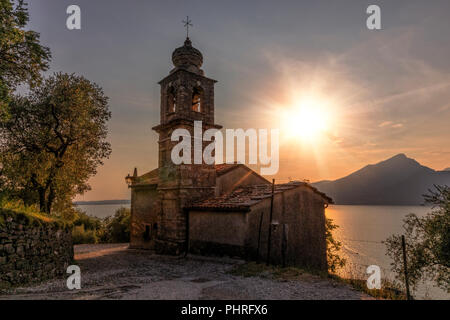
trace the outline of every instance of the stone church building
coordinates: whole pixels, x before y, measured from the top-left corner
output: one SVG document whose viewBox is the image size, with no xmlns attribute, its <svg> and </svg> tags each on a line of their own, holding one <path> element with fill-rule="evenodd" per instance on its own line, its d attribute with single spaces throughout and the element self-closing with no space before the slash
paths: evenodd
<svg viewBox="0 0 450 320">
<path fill-rule="evenodd" d="M 194 121 L 202 121 L 203 130 L 222 127 L 214 122 L 214 86 L 217 81 L 207 77 L 202 69 L 203 57 L 200 51 L 193 47 L 188 37 L 183 46 L 174 50 L 172 57 L 174 67 L 166 77 L 159 82 L 161 87 L 160 124 L 152 128 L 159 134 L 159 155 L 158 168 L 139 176 L 136 169 L 132 177 L 127 177 L 131 192 L 131 248 L 151 249 L 162 254 L 180 254 L 188 252 L 202 254 L 237 256 L 252 259 L 266 259 L 270 242 L 271 263 L 284 263 L 288 265 L 307 266 L 323 270 L 327 268 L 325 228 L 325 208 L 332 200 L 305 182 L 294 182 L 274 185 L 263 177 L 243 164 L 185 164 L 175 165 L 171 160 L 171 150 L 178 142 L 170 141 L 173 130 L 180 128 L 186 129 L 194 136 Z"/>
</svg>

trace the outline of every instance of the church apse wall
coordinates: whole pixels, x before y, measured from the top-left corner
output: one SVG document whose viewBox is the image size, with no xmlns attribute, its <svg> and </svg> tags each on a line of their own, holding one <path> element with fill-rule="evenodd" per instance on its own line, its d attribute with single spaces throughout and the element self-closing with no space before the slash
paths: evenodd
<svg viewBox="0 0 450 320">
<path fill-rule="evenodd" d="M 220 204 L 221 199 L 217 199 L 218 203 L 208 206 L 193 208 L 189 213 L 189 249 L 191 253 L 204 254 L 236 256 L 249 259 L 257 259 L 265 261 L 267 256 L 269 227 L 270 223 L 270 196 L 255 193 L 253 197 L 258 200 L 252 204 L 246 205 L 252 197 L 246 198 L 244 193 L 237 190 L 223 203 L 229 203 L 239 196 L 241 208 L 235 205 L 235 209 Z M 277 190 L 275 194 L 272 217 L 271 252 L 271 263 L 313 268 L 326 271 L 327 267 L 326 254 L 325 224 L 325 200 L 320 194 L 316 194 L 313 189 L 304 185 L 298 186 L 287 186 L 287 190 Z M 269 184 L 264 190 L 271 190 Z"/>
</svg>

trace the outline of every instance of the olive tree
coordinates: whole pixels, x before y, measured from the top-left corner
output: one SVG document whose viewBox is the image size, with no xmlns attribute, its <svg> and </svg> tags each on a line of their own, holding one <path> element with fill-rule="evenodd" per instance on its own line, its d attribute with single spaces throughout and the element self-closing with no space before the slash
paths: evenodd
<svg viewBox="0 0 450 320">
<path fill-rule="evenodd" d="M 432 205 L 432 211 L 422 218 L 414 214 L 409 214 L 404 220 L 404 226 L 406 242 L 407 260 L 407 267 L 409 282 L 414 288 L 422 280 L 429 280 L 433 281 L 441 288 L 450 293 L 450 188 L 447 186 L 436 186 L 425 198 L 426 202 Z M 404 274 L 402 252 L 401 235 L 393 235 L 385 241 L 387 248 L 387 254 L 391 257 L 392 261 L 391 265 L 397 279 L 404 283 Z"/>
<path fill-rule="evenodd" d="M 0 0 L 0 108 L 3 108 L 8 103 L 10 93 L 15 90 L 18 84 L 26 83 L 33 87 L 41 82 L 41 71 L 47 70 L 50 57 L 50 52 L 48 48 L 40 45 L 39 34 L 31 30 L 25 30 L 26 25 L 29 20 L 29 15 L 23 0 L 14 1 L 8 0 Z"/>
<path fill-rule="evenodd" d="M 110 155 L 111 148 L 107 140 L 107 123 L 111 115 L 108 108 L 108 99 L 99 86 L 80 76 L 58 73 L 45 80 L 26 96 L 13 96 L 7 108 L 0 115 L 0 156 L 2 187 L 12 195 L 21 199 L 27 204 L 38 203 L 42 212 L 50 213 L 55 205 L 61 208 L 71 206 L 71 199 L 76 195 L 89 190 L 88 179 L 95 174 L 98 166 Z"/>
</svg>

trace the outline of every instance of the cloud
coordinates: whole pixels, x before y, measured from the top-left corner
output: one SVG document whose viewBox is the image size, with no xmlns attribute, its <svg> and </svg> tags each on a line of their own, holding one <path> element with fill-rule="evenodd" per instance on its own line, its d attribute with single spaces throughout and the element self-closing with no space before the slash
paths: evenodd
<svg viewBox="0 0 450 320">
<path fill-rule="evenodd" d="M 385 121 L 383 122 L 378 125 L 380 128 L 392 125 L 392 122 L 390 121 Z"/>
<path fill-rule="evenodd" d="M 391 121 L 385 121 L 381 123 L 377 126 L 381 128 L 387 127 L 396 129 L 397 128 L 402 128 L 404 125 L 401 123 L 394 123 Z"/>
</svg>

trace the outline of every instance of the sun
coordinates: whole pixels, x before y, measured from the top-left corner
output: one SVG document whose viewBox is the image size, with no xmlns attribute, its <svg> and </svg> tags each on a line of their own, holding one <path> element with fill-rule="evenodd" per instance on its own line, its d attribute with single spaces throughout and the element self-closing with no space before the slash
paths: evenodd
<svg viewBox="0 0 450 320">
<path fill-rule="evenodd" d="M 300 138 L 304 140 L 311 141 L 317 138 L 327 130 L 328 124 L 328 116 L 325 110 L 325 103 L 317 99 L 304 99 L 297 104 L 285 111 L 282 118 L 282 129 L 289 137 L 296 138 Z"/>
</svg>

